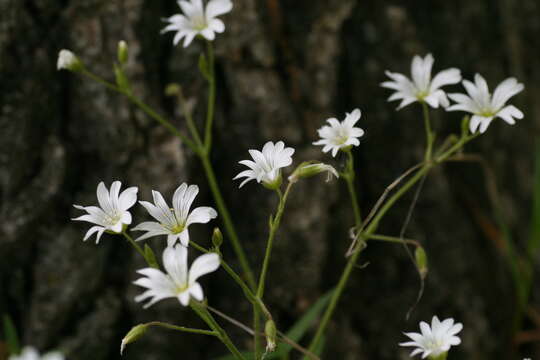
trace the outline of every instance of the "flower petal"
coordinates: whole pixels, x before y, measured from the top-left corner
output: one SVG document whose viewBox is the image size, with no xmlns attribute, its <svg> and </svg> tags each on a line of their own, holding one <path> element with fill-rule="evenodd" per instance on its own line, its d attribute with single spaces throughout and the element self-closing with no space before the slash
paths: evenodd
<svg viewBox="0 0 540 360">
<path fill-rule="evenodd" d="M 199 277 L 214 271 L 218 269 L 220 264 L 220 258 L 218 254 L 214 253 L 208 253 L 200 256 L 194 261 L 189 271 L 189 284 L 191 285 L 195 283 Z"/>
</svg>

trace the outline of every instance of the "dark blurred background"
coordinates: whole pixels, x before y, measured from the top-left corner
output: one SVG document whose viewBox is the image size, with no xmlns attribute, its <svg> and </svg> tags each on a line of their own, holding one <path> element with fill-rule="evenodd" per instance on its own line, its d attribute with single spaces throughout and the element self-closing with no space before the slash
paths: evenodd
<svg viewBox="0 0 540 360">
<path fill-rule="evenodd" d="M 423 243 L 430 263 L 424 294 L 408 321 L 405 314 L 414 305 L 420 285 L 416 269 L 402 246 L 371 242 L 360 260 L 365 266 L 356 270 L 330 326 L 323 359 L 407 359 L 409 351 L 396 345 L 405 339 L 401 331 L 417 331 L 419 322 L 436 314 L 463 322 L 462 345 L 451 352 L 450 359 L 515 359 L 540 357 L 540 304 L 538 284 L 533 277 L 531 299 L 519 326 L 514 325 L 520 311 L 516 299 L 516 281 L 509 265 L 508 242 L 524 257 L 517 264 L 522 270 L 531 264 L 537 275 L 539 255 L 526 256 L 533 226 L 534 173 L 540 92 L 540 3 L 536 0 L 377 1 L 333 0 L 234 0 L 234 10 L 223 18 L 228 29 L 216 40 L 218 93 L 213 161 L 222 187 L 252 264 L 260 264 L 263 255 L 268 213 L 276 208 L 275 195 L 252 182 L 239 190 L 231 178 L 243 168 L 236 162 L 246 158 L 248 148 L 260 148 L 267 140 L 282 140 L 296 149 L 295 162 L 316 158 L 340 167 L 345 159 L 326 156 L 311 144 L 325 119 L 359 107 L 364 112 L 358 125 L 367 131 L 356 153 L 359 194 L 364 215 L 391 181 L 423 157 L 424 137 L 421 108 L 416 104 L 396 113 L 397 103 L 386 103 L 389 92 L 379 87 L 386 69 L 408 74 L 412 56 L 434 53 L 436 71 L 456 66 L 467 79 L 480 71 L 492 87 L 510 75 L 525 83 L 525 90 L 511 101 L 526 114 L 513 128 L 498 120 L 466 150 L 483 156 L 489 176 L 478 163 L 454 163 L 438 167 L 426 180 L 406 235 Z M 172 34 L 161 36 L 162 18 L 180 12 L 175 1 L 125 0 L 0 0 L 0 312 L 11 317 L 24 343 L 43 349 L 63 349 L 69 359 L 118 359 L 120 341 L 131 326 L 144 321 L 161 320 L 187 326 L 203 326 L 193 313 L 170 299 L 145 310 L 132 299 L 141 291 L 131 283 L 144 263 L 122 238 L 105 234 L 99 245 L 81 240 L 88 226 L 68 220 L 78 214 L 71 204 L 94 204 L 97 182 L 119 180 L 126 186 L 139 185 L 139 199 L 150 199 L 150 189 L 160 190 L 167 199 L 182 181 L 201 186 L 196 206 L 214 204 L 197 158 L 174 137 L 117 94 L 69 72 L 55 71 L 58 50 L 71 48 L 91 70 L 111 80 L 118 40 L 126 40 L 131 54 L 127 68 L 135 93 L 185 130 L 177 104 L 163 94 L 169 82 L 181 82 L 186 94 L 197 99 L 195 114 L 201 121 L 206 107 L 206 86 L 196 67 L 202 47 L 200 41 L 186 49 L 172 46 Z M 266 299 L 280 329 L 287 330 L 304 311 L 335 284 L 345 263 L 344 254 L 349 244 L 348 231 L 353 222 L 347 191 L 341 180 L 327 184 L 320 178 L 301 182 L 292 193 L 275 247 Z M 127 349 L 124 359 L 215 359 L 227 350 L 215 339 L 154 329 Z M 221 271 L 201 280 L 212 305 L 248 324 L 252 312 L 240 289 Z M 378 232 L 397 237 L 412 199 L 409 193 L 384 220 Z M 460 129 L 461 113 L 432 112 L 439 139 Z M 192 238 L 208 245 L 212 225 L 192 226 Z M 251 337 L 224 323 L 241 349 L 250 347 Z M 237 266 L 230 244 L 222 248 L 228 261 Z M 157 253 L 165 244 L 164 238 L 149 240 Z M 149 217 L 136 206 L 135 224 Z M 0 352 L 5 352 L 5 343 L 0 339 Z M 487 191 L 495 183 L 497 191 Z M 459 85 L 449 91 L 462 91 Z"/>
</svg>

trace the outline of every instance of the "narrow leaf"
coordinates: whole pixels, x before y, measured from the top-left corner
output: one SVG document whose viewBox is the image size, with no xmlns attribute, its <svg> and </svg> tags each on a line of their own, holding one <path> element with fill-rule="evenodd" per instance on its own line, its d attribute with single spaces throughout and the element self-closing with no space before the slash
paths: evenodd
<svg viewBox="0 0 540 360">
<path fill-rule="evenodd" d="M 5 314 L 4 313 L 3 320 L 4 335 L 8 350 L 8 354 L 20 354 L 20 348 L 19 341 L 16 329 L 9 315 Z"/>
</svg>

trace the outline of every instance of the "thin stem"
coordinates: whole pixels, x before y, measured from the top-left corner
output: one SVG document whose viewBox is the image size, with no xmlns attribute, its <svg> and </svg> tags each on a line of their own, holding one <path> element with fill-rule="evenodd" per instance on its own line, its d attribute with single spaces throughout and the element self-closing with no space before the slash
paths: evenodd
<svg viewBox="0 0 540 360">
<path fill-rule="evenodd" d="M 192 301 L 190 304 L 191 308 L 197 313 L 202 320 L 206 322 L 209 327 L 217 333 L 216 337 L 217 336 L 228 349 L 235 357 L 237 359 L 241 360 L 245 360 L 244 356 L 240 352 L 232 342 L 227 334 L 215 320 L 203 304 Z"/>
<path fill-rule="evenodd" d="M 144 251 L 133 239 L 125 230 L 121 233 L 142 257 L 146 260 L 146 255 Z M 151 266 L 150 263 L 149 265 Z"/>
<path fill-rule="evenodd" d="M 204 147 L 203 143 L 200 137 L 199 132 L 195 124 L 190 107 L 184 96 L 182 89 L 179 89 L 178 97 L 182 111 L 187 122 L 188 127 L 195 142 L 199 148 L 199 149 L 203 149 Z"/>
<path fill-rule="evenodd" d="M 355 225 L 358 229 L 362 224 L 361 213 L 356 192 L 354 181 L 355 177 L 354 166 L 354 157 L 351 150 L 347 151 L 348 158 L 346 172 L 346 176 L 343 177 L 347 183 L 347 185 L 354 213 Z"/>
<path fill-rule="evenodd" d="M 216 92 L 215 67 L 214 53 L 213 46 L 211 41 L 207 41 L 208 72 L 208 81 L 209 85 L 208 102 L 207 116 L 205 128 L 205 135 L 204 144 L 206 152 L 209 153 L 211 149 L 212 143 L 212 130 L 213 125 L 215 104 Z"/>
<path fill-rule="evenodd" d="M 327 308 L 322 318 L 316 333 L 308 349 L 312 351 L 318 347 L 325 330 L 330 320 L 344 290 L 352 271 L 361 252 L 362 247 L 358 247 L 351 255 L 341 276 Z M 381 219 L 397 200 L 404 194 L 429 171 L 430 167 L 427 163 L 402 187 L 382 206 L 379 212 L 375 216 L 364 232 L 360 233 L 357 237 L 365 238 L 375 232 Z"/>
<path fill-rule="evenodd" d="M 173 330 L 196 334 L 214 336 L 218 336 L 218 332 L 214 330 L 207 330 L 191 328 L 180 326 L 175 325 L 167 323 L 157 321 L 153 321 L 153 322 L 146 323 L 143 325 L 152 326 L 157 326 Z"/>
<path fill-rule="evenodd" d="M 429 109 L 427 103 L 424 101 L 422 101 L 423 115 L 426 134 L 426 144 L 425 161 L 428 162 L 431 160 L 432 154 L 432 150 L 434 137 L 434 133 L 432 131 L 430 119 L 429 114 Z"/>
<path fill-rule="evenodd" d="M 207 154 L 205 154 L 200 156 L 206 176 L 220 214 L 222 218 L 226 233 L 229 237 L 243 272 L 246 278 L 246 280 L 251 289 L 255 289 L 256 285 L 255 278 L 252 271 L 233 224 L 228 210 L 222 196 L 210 161 Z"/>
<path fill-rule="evenodd" d="M 250 302 L 255 304 L 257 302 L 255 298 L 255 294 L 251 290 L 250 288 L 232 268 L 223 258 L 220 253 L 220 262 L 222 267 L 241 288 L 244 292 L 247 298 Z M 189 244 L 196 249 L 204 253 L 209 253 L 209 250 L 194 242 L 194 241 L 190 240 Z"/>
<path fill-rule="evenodd" d="M 115 85 L 88 71 L 85 68 L 81 73 L 91 79 L 105 86 L 109 89 L 117 92 L 126 96 L 129 100 L 140 108 L 144 112 L 149 116 L 160 123 L 162 125 L 174 135 L 181 139 L 190 149 L 197 153 L 199 152 L 197 146 L 188 138 L 175 127 L 167 120 L 163 117 L 158 114 L 151 108 L 139 99 L 132 94 L 124 91 Z"/>
<path fill-rule="evenodd" d="M 259 279 L 256 297 L 259 299 L 263 299 L 267 274 L 276 233 L 280 225 L 281 220 L 285 207 L 286 202 L 293 183 L 289 181 L 284 195 L 278 188 L 277 191 L 279 198 L 279 204 L 275 216 L 271 220 L 269 226 L 270 227 L 265 254 Z M 262 355 L 260 340 L 256 335 L 254 338 L 254 343 L 255 359 L 260 359 Z M 258 309 L 254 308 L 254 329 L 257 334 L 260 330 L 260 318 Z"/>
<path fill-rule="evenodd" d="M 263 298 L 264 294 L 266 277 L 271 256 L 271 254 L 276 233 L 280 225 L 281 219 L 284 212 L 286 202 L 291 189 L 293 183 L 288 183 L 284 196 L 278 189 L 280 200 L 276 214 L 272 221 L 271 220 L 269 235 L 267 241 L 267 245 L 265 255 L 263 262 L 262 268 L 259 279 L 257 292 L 256 294 L 258 298 Z"/>
<path fill-rule="evenodd" d="M 420 247 L 421 246 L 419 242 L 415 240 L 389 236 L 377 234 L 373 234 L 369 235 L 366 235 L 366 238 L 371 240 L 378 241 L 393 243 L 402 244 L 407 244 L 412 245 L 416 247 Z"/>
</svg>

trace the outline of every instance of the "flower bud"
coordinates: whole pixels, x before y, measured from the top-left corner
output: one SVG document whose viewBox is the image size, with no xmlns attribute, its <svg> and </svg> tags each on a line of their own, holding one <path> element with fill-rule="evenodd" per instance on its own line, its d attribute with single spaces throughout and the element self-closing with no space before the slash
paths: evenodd
<svg viewBox="0 0 540 360">
<path fill-rule="evenodd" d="M 427 260 L 427 256 L 424 250 L 421 246 L 418 246 L 415 251 L 415 257 L 416 265 L 420 274 L 420 275 L 423 279 L 427 275 L 428 269 Z"/>
<path fill-rule="evenodd" d="M 131 329 L 128 333 L 123 339 L 121 343 L 121 347 L 120 352 L 122 356 L 122 354 L 127 344 L 137 341 L 139 338 L 143 336 L 147 329 L 149 325 L 147 324 L 139 324 Z"/>
<path fill-rule="evenodd" d="M 75 72 L 79 71 L 83 69 L 83 65 L 74 53 L 69 50 L 63 49 L 59 53 L 57 63 L 57 70 L 61 70 L 63 69 Z"/>
<path fill-rule="evenodd" d="M 289 176 L 288 180 L 293 183 L 298 181 L 299 179 L 311 177 L 323 172 L 327 172 L 327 182 L 331 180 L 332 175 L 339 179 L 339 175 L 335 168 L 329 165 L 322 163 L 304 162 L 297 167 L 293 174 Z"/>
<path fill-rule="evenodd" d="M 167 85 L 165 89 L 165 95 L 169 97 L 175 96 L 179 96 L 180 95 L 182 90 L 180 85 L 176 83 L 171 83 Z"/>
<path fill-rule="evenodd" d="M 128 48 L 127 44 L 124 40 L 120 40 L 122 41 L 119 41 L 117 51 L 117 57 L 120 64 L 122 65 L 126 63 L 128 59 Z"/>
<path fill-rule="evenodd" d="M 277 332 L 275 324 L 272 320 L 268 320 L 265 325 L 265 334 L 267 343 L 266 350 L 267 352 L 271 352 L 275 351 L 276 345 L 276 336 Z"/>
<path fill-rule="evenodd" d="M 223 236 L 219 228 L 217 227 L 215 227 L 212 236 L 212 242 L 215 248 L 219 248 L 222 245 L 223 241 Z"/>
</svg>

